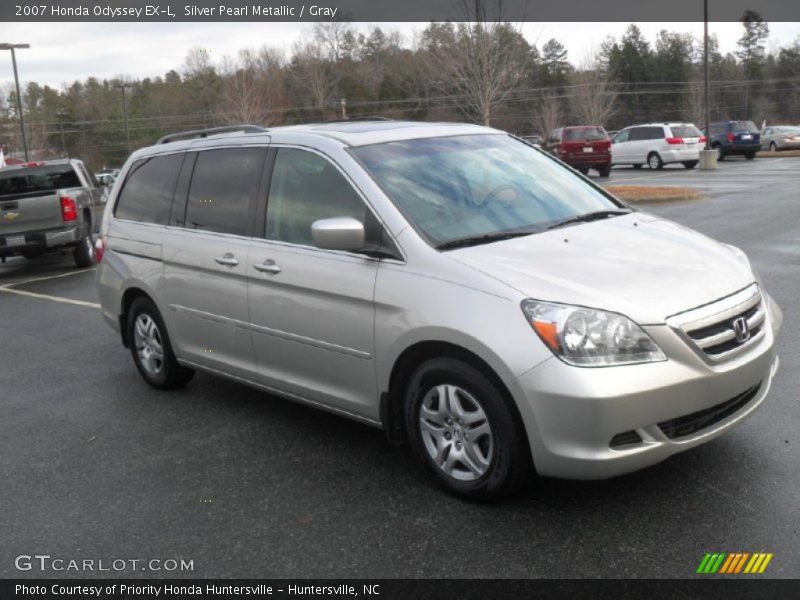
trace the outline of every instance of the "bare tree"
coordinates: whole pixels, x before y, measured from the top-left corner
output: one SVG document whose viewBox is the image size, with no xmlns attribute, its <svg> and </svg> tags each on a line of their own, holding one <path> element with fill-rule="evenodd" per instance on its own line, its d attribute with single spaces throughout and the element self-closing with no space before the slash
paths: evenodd
<svg viewBox="0 0 800 600">
<path fill-rule="evenodd" d="M 705 94 L 704 81 L 699 71 L 688 84 L 683 101 L 683 115 L 686 120 L 697 125 L 701 128 L 705 126 Z"/>
<path fill-rule="evenodd" d="M 518 28 L 503 20 L 499 9 L 495 21 L 488 20 L 485 4 L 480 0 L 475 3 L 478 20 L 472 23 L 446 24 L 432 24 L 423 34 L 422 42 L 423 54 L 432 85 L 456 100 L 459 107 L 467 116 L 489 125 L 495 110 L 504 105 L 531 68 L 531 54 L 530 47 Z M 462 0 L 462 9 L 467 21 L 471 16 L 469 3 Z"/>
<path fill-rule="evenodd" d="M 277 121 L 276 110 L 283 100 L 283 84 L 281 71 L 284 62 L 283 55 L 278 49 L 264 47 L 257 51 L 247 49 L 239 52 L 238 61 L 226 56 L 223 60 L 220 69 L 223 79 L 222 96 L 217 115 L 220 121 L 227 123 L 250 123 L 269 124 Z"/>
<path fill-rule="evenodd" d="M 537 111 L 533 117 L 532 124 L 539 131 L 541 135 L 545 140 L 551 131 L 563 125 L 564 112 L 562 108 L 563 99 L 558 97 L 554 92 L 548 91 L 542 97 Z"/>
<path fill-rule="evenodd" d="M 579 68 L 572 75 L 572 86 L 570 92 L 570 106 L 572 114 L 578 123 L 604 126 L 614 115 L 618 95 L 600 61 L 594 53 L 590 52 L 585 55 Z"/>
<path fill-rule="evenodd" d="M 292 73 L 307 92 L 316 108 L 324 110 L 336 87 L 336 78 L 331 64 L 326 58 L 324 50 L 321 44 L 314 41 L 295 44 L 293 50 Z"/>
</svg>

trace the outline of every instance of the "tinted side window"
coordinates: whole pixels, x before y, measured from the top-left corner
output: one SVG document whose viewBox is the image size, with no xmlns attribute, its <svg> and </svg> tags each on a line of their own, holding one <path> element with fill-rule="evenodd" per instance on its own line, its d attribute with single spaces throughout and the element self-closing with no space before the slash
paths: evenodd
<svg viewBox="0 0 800 600">
<path fill-rule="evenodd" d="M 662 127 L 647 127 L 646 130 L 647 130 L 645 139 L 651 140 L 660 139 L 665 137 L 664 131 Z"/>
<path fill-rule="evenodd" d="M 189 190 L 185 222 L 185 228 L 239 235 L 249 235 L 252 219 L 252 210 L 264 164 L 266 152 L 265 148 L 231 148 L 229 149 L 209 150 L 200 152 L 195 165 Z"/>
<path fill-rule="evenodd" d="M 366 216 L 366 206 L 347 180 L 329 161 L 314 153 L 291 148 L 280 148 L 277 154 L 271 180 L 267 206 L 266 227 L 266 238 L 304 245 L 313 245 L 311 230 L 312 223 L 321 219 L 346 216 L 353 217 L 364 223 Z"/>
<path fill-rule="evenodd" d="M 169 218 L 176 180 L 183 158 L 183 154 L 172 154 L 143 159 L 134 163 L 119 194 L 114 213 L 117 218 L 148 223 L 166 225 Z"/>
<path fill-rule="evenodd" d="M 629 136 L 629 141 L 638 141 L 647 139 L 646 132 L 646 127 L 642 127 L 631 128 Z"/>
</svg>

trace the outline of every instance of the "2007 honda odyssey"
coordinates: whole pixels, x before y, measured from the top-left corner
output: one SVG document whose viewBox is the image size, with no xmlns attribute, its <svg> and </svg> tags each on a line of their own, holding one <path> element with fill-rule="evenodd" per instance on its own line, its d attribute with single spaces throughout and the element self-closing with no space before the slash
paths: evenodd
<svg viewBox="0 0 800 600">
<path fill-rule="evenodd" d="M 119 332 L 144 380 L 159 390 L 187 384 L 196 369 L 215 373 L 385 429 L 391 439 L 408 439 L 418 456 L 445 485 L 466 497 L 491 497 L 512 491 L 532 473 L 569 478 L 604 478 L 636 470 L 714 438 L 743 421 L 764 401 L 778 365 L 774 341 L 783 316 L 740 251 L 670 222 L 631 209 L 554 158 L 502 132 L 479 126 L 381 121 L 362 121 L 261 129 L 249 126 L 176 135 L 131 155 L 111 196 L 101 232 L 97 281 L 104 319 Z"/>
</svg>

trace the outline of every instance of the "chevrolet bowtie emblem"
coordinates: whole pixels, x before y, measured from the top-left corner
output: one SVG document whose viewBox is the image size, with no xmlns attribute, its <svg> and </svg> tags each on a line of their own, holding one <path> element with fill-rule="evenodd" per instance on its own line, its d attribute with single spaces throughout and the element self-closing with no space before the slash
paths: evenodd
<svg viewBox="0 0 800 600">
<path fill-rule="evenodd" d="M 8 212 L 3 215 L 3 219 L 7 221 L 12 221 L 19 217 L 19 213 L 12 212 Z"/>
</svg>

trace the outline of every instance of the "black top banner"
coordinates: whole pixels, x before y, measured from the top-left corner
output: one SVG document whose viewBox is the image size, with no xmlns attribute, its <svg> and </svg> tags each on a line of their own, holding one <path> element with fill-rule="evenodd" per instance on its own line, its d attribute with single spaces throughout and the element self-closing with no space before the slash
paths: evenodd
<svg viewBox="0 0 800 600">
<path fill-rule="evenodd" d="M 637 3 L 624 0 L 321 0 L 317 3 L 292 0 L 185 0 L 181 1 L 131 0 L 97 2 L 80 0 L 13 0 L 0 3 L 0 21 L 19 22 L 97 21 L 102 22 L 308 22 L 336 20 L 360 22 L 497 21 L 526 22 L 699 22 L 704 20 L 704 0 L 641 0 Z M 755 11 L 768 22 L 800 22 L 800 0 L 708 0 L 709 22 L 737 22 L 747 10 Z"/>
</svg>

